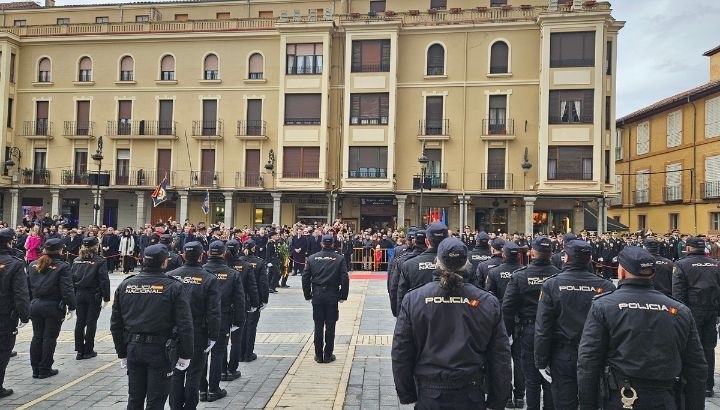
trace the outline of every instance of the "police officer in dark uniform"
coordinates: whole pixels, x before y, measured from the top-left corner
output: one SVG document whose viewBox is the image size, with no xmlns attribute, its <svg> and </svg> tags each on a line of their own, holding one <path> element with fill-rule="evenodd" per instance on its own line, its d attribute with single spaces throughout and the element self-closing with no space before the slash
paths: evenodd
<svg viewBox="0 0 720 410">
<path fill-rule="evenodd" d="M 689 237 L 686 241 L 687 255 L 676 262 L 673 275 L 672 290 L 673 297 L 679 300 L 689 307 L 695 320 L 708 367 L 707 371 L 706 392 L 706 397 L 713 397 L 714 389 L 715 349 L 718 337 L 716 325 L 720 306 L 720 268 L 717 261 L 705 256 L 706 241 L 701 237 Z"/>
<path fill-rule="evenodd" d="M 163 274 L 163 269 L 167 263 L 168 251 L 164 245 L 157 244 L 146 247 L 143 256 L 143 267 L 139 274 L 127 277 L 116 289 L 113 303 L 110 328 L 116 352 L 121 361 L 121 368 L 127 368 L 128 380 L 128 409 L 155 409 L 160 410 L 164 408 L 170 388 L 170 380 L 174 367 L 182 370 L 187 368 L 193 355 L 193 332 L 192 319 L 189 301 L 180 282 Z M 177 356 L 165 347 L 172 336 L 174 328 L 179 339 L 177 345 Z"/>
<path fill-rule="evenodd" d="M 706 379 L 707 367 L 695 324 L 691 312 L 686 306 L 654 289 L 650 280 L 656 263 L 656 257 L 640 247 L 627 246 L 618 255 L 619 265 L 618 276 L 620 280 L 618 289 L 595 297 L 585 325 L 579 347 L 577 371 L 580 409 L 594 410 L 598 408 L 613 409 L 631 408 L 642 409 L 672 409 L 679 408 L 704 409 L 703 387 Z M 599 398 L 598 385 L 602 386 Z M 642 334 L 636 333 L 637 329 L 642 329 Z M 685 394 L 682 400 L 680 390 Z"/>
<path fill-rule="evenodd" d="M 315 361 L 319 363 L 329 363 L 335 360 L 334 349 L 335 326 L 339 316 L 338 302 L 342 303 L 348 298 L 349 288 L 349 279 L 343 255 L 337 253 L 333 250 L 334 240 L 333 235 L 323 235 L 321 240 L 322 250 L 312 255 L 308 258 L 302 278 L 302 286 L 305 299 L 312 303 L 313 309 L 314 331 Z"/>
<path fill-rule="evenodd" d="M 396 275 L 398 267 L 398 260 L 405 254 L 412 251 L 414 248 L 414 240 L 418 228 L 412 227 L 408 229 L 405 237 L 406 243 L 394 247 L 392 256 L 388 264 L 387 273 L 387 289 L 389 294 L 393 275 Z"/>
<path fill-rule="evenodd" d="M 643 240 L 643 246 L 656 260 L 655 270 L 651 280 L 655 289 L 668 296 L 672 296 L 672 274 L 674 263 L 670 260 L 661 256 L 660 255 L 660 244 L 654 237 L 648 237 Z"/>
<path fill-rule="evenodd" d="M 412 290 L 403 298 L 394 332 L 391 355 L 393 375 L 398 396 L 402 404 L 416 403 L 417 409 L 502 409 L 511 394 L 511 383 L 510 348 L 502 317 L 500 303 L 491 293 L 466 283 L 459 273 L 466 270 L 468 250 L 459 238 L 452 237 L 444 240 L 439 244 L 437 255 L 438 274 L 436 280 Z"/>
<path fill-rule="evenodd" d="M 574 409 L 578 406 L 577 391 L 577 350 L 587 314 L 594 296 L 603 292 L 616 289 L 613 283 L 596 275 L 588 270 L 592 249 L 586 241 L 574 239 L 564 243 L 564 263 L 562 272 L 545 280 L 542 285 L 535 326 L 535 347 L 534 356 L 536 368 L 541 369 L 541 374 L 547 375 L 551 371 L 551 386 L 554 405 L 559 409 Z"/>
<path fill-rule="evenodd" d="M 389 274 L 389 288 L 388 290 L 392 315 L 397 318 L 397 313 L 398 289 L 400 277 L 400 270 L 405 261 L 412 259 L 426 251 L 426 234 L 425 230 L 417 230 L 412 235 L 412 248 L 408 250 L 401 255 L 393 259 L 388 276 Z"/>
<path fill-rule="evenodd" d="M 490 259 L 492 253 L 490 249 L 489 240 L 489 235 L 484 231 L 482 231 L 475 236 L 476 241 L 473 248 L 469 251 L 469 255 L 468 259 L 471 264 L 470 270 L 473 272 L 477 272 L 477 268 L 479 264 L 489 259 Z M 470 245 L 467 246 L 470 248 Z"/>
<path fill-rule="evenodd" d="M 245 292 L 239 272 L 229 267 L 225 261 L 226 246 L 222 241 L 216 240 L 209 244 L 208 259 L 203 268 L 216 276 L 218 280 L 219 289 L 221 300 L 221 320 L 217 343 L 212 347 L 209 360 L 210 364 L 203 369 L 200 384 L 200 401 L 212 402 L 227 396 L 227 391 L 218 387 L 221 379 L 222 368 L 227 352 L 227 346 L 232 327 L 241 328 L 245 321 L 245 309 L 246 305 Z M 209 376 L 206 377 L 209 368 Z"/>
<path fill-rule="evenodd" d="M 73 317 L 76 306 L 76 299 L 69 265 L 65 262 L 62 253 L 64 246 L 62 239 L 49 239 L 44 243 L 42 256 L 28 266 L 28 272 L 31 298 L 30 309 L 30 317 L 33 327 L 33 336 L 30 347 L 30 355 L 33 377 L 42 379 L 54 376 L 60 372 L 56 369 L 52 369 L 53 357 L 62 323 L 65 318 L 66 310 L 69 310 L 68 320 Z"/>
<path fill-rule="evenodd" d="M 505 245 L 505 241 L 501 238 L 495 238 L 491 243 L 491 253 L 490 258 L 477 264 L 476 275 L 481 287 L 485 287 L 490 269 L 500 265 L 503 261 L 503 257 L 502 250 Z"/>
<path fill-rule="evenodd" d="M 551 240 L 544 236 L 537 236 L 531 243 L 530 255 L 532 259 L 529 265 L 514 271 L 503 297 L 503 316 L 507 327 L 517 323 L 519 330 L 514 337 L 513 343 L 520 341 L 522 370 L 525 380 L 527 410 L 540 410 L 540 394 L 542 386 L 543 406 L 546 410 L 554 408 L 549 383 L 542 378 L 534 362 L 534 327 L 539 297 L 542 283 L 549 277 L 561 271 L 550 263 L 551 249 Z M 513 403 L 516 408 L 522 408 L 521 403 Z"/>
<path fill-rule="evenodd" d="M 472 231 L 469 226 L 465 226 L 464 231 L 461 235 L 460 238 L 466 245 L 470 250 L 475 244 L 476 242 L 476 236 Z"/>
<path fill-rule="evenodd" d="M 279 284 L 280 275 L 279 256 L 277 249 L 276 237 L 277 233 L 275 230 L 271 230 L 268 234 L 268 240 L 265 249 L 265 260 L 267 265 L 269 280 L 270 292 L 277 293 L 277 288 Z"/>
<path fill-rule="evenodd" d="M 256 245 L 251 239 L 243 243 L 244 255 L 239 259 L 250 264 L 256 285 L 259 307 L 254 311 L 248 312 L 245 324 L 240 331 L 239 343 L 235 341 L 232 345 L 239 344 L 237 356 L 239 361 L 246 362 L 251 362 L 257 359 L 257 355 L 254 353 L 255 341 L 261 310 L 267 307 L 269 300 L 269 283 L 266 266 L 264 260 L 255 254 Z M 233 241 L 228 241 L 229 248 Z M 251 298 L 252 294 L 247 296 Z"/>
<path fill-rule="evenodd" d="M 192 314 L 194 334 L 194 354 L 189 366 L 186 370 L 177 371 L 173 373 L 170 400 L 171 409 L 195 408 L 199 400 L 199 390 L 201 374 L 207 360 L 207 354 L 217 342 L 219 335 L 221 318 L 220 311 L 221 298 L 219 293 L 218 280 L 214 275 L 203 268 L 200 263 L 203 258 L 204 248 L 200 242 L 194 241 L 185 244 L 183 251 L 185 255 L 185 265 L 166 274 L 175 278 L 184 285 L 190 304 Z"/>
<path fill-rule="evenodd" d="M 12 228 L 0 229 L 0 366 L 0 398 L 6 397 L 12 394 L 14 390 L 3 387 L 5 372 L 16 340 L 17 330 L 27 324 L 29 319 L 29 296 L 27 276 L 24 261 L 14 256 L 13 243 L 16 234 Z"/>
<path fill-rule="evenodd" d="M 563 269 L 564 259 L 564 245 L 568 242 L 577 238 L 575 234 L 571 232 L 562 235 L 561 240 L 562 241 L 558 241 L 558 245 L 555 250 L 555 253 L 551 256 L 551 261 L 554 266 L 561 270 Z"/>
<path fill-rule="evenodd" d="M 82 239 L 82 245 L 71 267 L 71 271 L 77 303 L 77 317 L 74 334 L 75 341 L 76 359 L 79 360 L 92 358 L 97 356 L 94 348 L 97 323 L 101 309 L 110 301 L 110 282 L 105 261 L 99 254 L 99 243 L 97 237 L 89 236 Z"/>
<path fill-rule="evenodd" d="M 411 289 L 426 283 L 432 282 L 435 271 L 435 261 L 437 254 L 437 247 L 441 241 L 448 237 L 448 228 L 440 222 L 432 222 L 426 229 L 426 241 L 427 249 L 419 255 L 413 258 L 406 260 L 401 266 L 398 285 L 398 297 L 397 308 L 402 304 L 402 300 L 406 293 Z"/>
<path fill-rule="evenodd" d="M 168 261 L 167 267 L 165 268 L 165 272 L 169 272 L 182 266 L 183 262 L 182 258 L 175 250 L 173 236 L 169 234 L 162 234 L 159 239 L 159 243 L 166 246 L 169 252 Z"/>
</svg>

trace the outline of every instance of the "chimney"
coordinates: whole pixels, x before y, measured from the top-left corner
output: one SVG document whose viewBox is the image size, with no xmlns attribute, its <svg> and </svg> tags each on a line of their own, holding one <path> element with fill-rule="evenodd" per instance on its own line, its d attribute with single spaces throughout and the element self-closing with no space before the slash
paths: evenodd
<svg viewBox="0 0 720 410">
<path fill-rule="evenodd" d="M 720 45 L 702 54 L 710 58 L 710 82 L 720 81 Z"/>
<path fill-rule="evenodd" d="M 45 8 L 50 8 L 55 7 L 55 0 L 45 0 Z"/>
</svg>

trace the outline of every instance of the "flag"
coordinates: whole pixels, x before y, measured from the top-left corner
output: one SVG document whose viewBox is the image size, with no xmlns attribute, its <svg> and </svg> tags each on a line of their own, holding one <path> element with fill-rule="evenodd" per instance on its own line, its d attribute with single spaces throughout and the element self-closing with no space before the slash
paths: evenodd
<svg viewBox="0 0 720 410">
<path fill-rule="evenodd" d="M 441 218 L 441 222 L 445 225 L 447 226 L 447 219 L 445 209 L 446 208 L 442 208 Z"/>
<path fill-rule="evenodd" d="M 153 200 L 153 206 L 155 207 L 167 200 L 167 192 L 166 190 L 167 180 L 166 176 L 161 182 L 155 189 L 151 196 Z"/>
<path fill-rule="evenodd" d="M 208 214 L 210 209 L 210 205 L 209 190 L 206 190 L 206 194 L 201 205 L 203 211 L 206 215 Z"/>
</svg>

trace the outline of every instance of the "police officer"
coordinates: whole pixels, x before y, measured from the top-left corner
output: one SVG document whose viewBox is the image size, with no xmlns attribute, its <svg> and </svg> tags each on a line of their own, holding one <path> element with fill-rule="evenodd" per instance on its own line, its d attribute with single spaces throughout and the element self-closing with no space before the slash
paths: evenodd
<svg viewBox="0 0 720 410">
<path fill-rule="evenodd" d="M 397 260 L 401 258 L 405 254 L 412 251 L 414 248 L 414 241 L 417 228 L 410 226 L 405 237 L 406 241 L 404 244 L 395 246 L 390 260 L 388 261 L 387 276 L 387 289 L 389 294 L 393 275 L 396 275 L 398 266 Z"/>
<path fill-rule="evenodd" d="M 506 328 L 517 324 L 519 330 L 514 337 L 513 344 L 519 342 L 521 349 L 520 361 L 525 381 L 527 410 L 540 410 L 540 393 L 542 387 L 543 401 L 543 407 L 548 410 L 553 408 L 552 396 L 549 383 L 542 378 L 534 363 L 534 327 L 539 297 L 542 283 L 549 277 L 561 271 L 550 263 L 551 249 L 551 240 L 544 236 L 537 236 L 531 243 L 530 255 L 532 260 L 529 265 L 514 271 L 505 291 L 502 302 L 503 312 Z M 522 403 L 513 403 L 516 408 L 522 408 Z"/>
<path fill-rule="evenodd" d="M 510 349 L 498 299 L 488 292 L 466 283 L 460 273 L 466 268 L 468 251 L 460 239 L 453 237 L 441 241 L 437 251 L 438 279 L 413 290 L 406 295 L 401 304 L 394 332 L 391 355 L 393 376 L 399 400 L 403 404 L 416 403 L 417 409 L 498 409 L 503 408 L 510 395 Z"/>
<path fill-rule="evenodd" d="M 71 270 L 77 303 L 77 317 L 74 334 L 76 355 L 76 360 L 89 359 L 97 356 L 97 352 L 94 351 L 95 337 L 100 310 L 110 301 L 110 282 L 105 261 L 99 254 L 99 243 L 97 237 L 88 236 L 83 238 L 78 257 L 74 259 Z"/>
<path fill-rule="evenodd" d="M 168 261 L 167 267 L 165 268 L 165 272 L 169 272 L 182 266 L 183 262 L 182 258 L 175 250 L 173 236 L 169 234 L 162 234 L 159 239 L 159 243 L 166 246 L 169 252 Z"/>
<path fill-rule="evenodd" d="M 587 270 L 591 255 L 591 247 L 587 242 L 575 239 L 564 243 L 563 270 L 558 274 L 550 277 L 543 282 L 536 316 L 534 357 L 536 366 L 545 376 L 551 371 L 551 387 L 554 405 L 559 409 L 574 409 L 578 406 L 577 391 L 577 350 L 585 321 L 593 297 L 597 294 L 616 289 L 612 282 L 598 276 Z"/>
<path fill-rule="evenodd" d="M 412 243 L 412 247 L 398 257 L 394 258 L 388 273 L 389 287 L 388 291 L 390 300 L 391 311 L 394 317 L 397 317 L 397 313 L 398 289 L 400 277 L 400 270 L 405 261 L 412 259 L 426 251 L 426 234 L 425 230 L 418 230 L 410 235 Z"/>
<path fill-rule="evenodd" d="M 500 265 L 503 261 L 503 257 L 502 250 L 505 245 L 505 241 L 501 238 L 497 237 L 491 241 L 491 253 L 490 258 L 477 264 L 476 275 L 481 287 L 485 287 L 490 269 Z"/>
<path fill-rule="evenodd" d="M 672 291 L 673 297 L 679 300 L 689 307 L 695 320 L 708 367 L 707 371 L 706 392 L 706 397 L 712 397 L 714 393 L 715 348 L 718 336 L 716 326 L 720 304 L 720 268 L 717 261 L 705 256 L 706 241 L 701 237 L 689 237 L 686 241 L 686 256 L 675 262 L 672 285 Z"/>
<path fill-rule="evenodd" d="M 335 326 L 339 316 L 338 303 L 347 300 L 349 291 L 349 279 L 343 255 L 337 253 L 333 251 L 334 239 L 332 235 L 323 235 L 321 240 L 322 250 L 312 255 L 308 258 L 302 278 L 302 286 L 305 299 L 312 303 L 313 308 L 315 359 L 316 363 L 329 363 L 335 360 L 334 349 Z"/>
<path fill-rule="evenodd" d="M 651 280 L 656 262 L 656 257 L 640 247 L 627 246 L 619 254 L 618 289 L 595 297 L 585 325 L 579 347 L 577 371 L 580 409 L 620 409 L 625 408 L 648 409 L 672 409 L 677 408 L 704 409 L 703 387 L 705 383 L 707 367 L 695 324 L 690 311 L 686 306 L 654 289 Z M 684 390 L 684 404 L 681 401 L 679 390 Z M 602 397 L 598 397 L 598 385 L 603 386 L 600 393 Z M 604 372 L 606 366 L 610 369 L 605 377 Z M 642 329 L 642 335 L 635 332 L 638 328 Z"/>
<path fill-rule="evenodd" d="M 489 235 L 484 231 L 482 231 L 475 236 L 476 242 L 475 240 L 474 246 L 469 253 L 469 261 L 471 264 L 470 270 L 473 272 L 477 272 L 478 265 L 486 260 L 490 259 L 492 253 L 490 249 L 489 240 Z"/>
<path fill-rule="evenodd" d="M 277 293 L 277 288 L 279 285 L 280 274 L 279 257 L 277 250 L 276 236 L 277 232 L 273 229 L 267 234 L 268 240 L 265 249 L 265 260 L 267 265 L 269 280 L 270 292 Z"/>
<path fill-rule="evenodd" d="M 551 258 L 551 261 L 554 266 L 561 270 L 563 269 L 564 251 L 564 245 L 568 242 L 577 238 L 575 234 L 571 232 L 569 232 L 559 237 L 560 239 L 556 247 L 555 252 Z"/>
<path fill-rule="evenodd" d="M 654 237 L 646 237 L 643 242 L 644 247 L 656 260 L 655 270 L 651 280 L 655 289 L 668 296 L 672 296 L 672 274 L 674 263 L 670 260 L 661 256 L 660 255 L 660 244 Z"/>
<path fill-rule="evenodd" d="M 30 264 L 28 268 L 30 291 L 32 298 L 30 305 L 30 317 L 33 327 L 33 336 L 30 347 L 30 359 L 33 372 L 33 377 L 43 379 L 57 375 L 60 371 L 51 368 L 54 361 L 53 357 L 62 323 L 69 308 L 68 320 L 73 317 L 76 306 L 76 300 L 72 282 L 72 278 L 69 265 L 65 262 L 62 253 L 64 246 L 63 240 L 54 238 L 46 241 L 40 258 Z"/>
<path fill-rule="evenodd" d="M 426 229 L 426 241 L 427 249 L 421 254 L 404 262 L 401 267 L 398 285 L 398 308 L 402 303 L 402 299 L 409 290 L 413 288 L 432 281 L 435 270 L 435 261 L 437 254 L 437 247 L 442 240 L 448 237 L 448 228 L 440 222 L 432 222 Z"/>
<path fill-rule="evenodd" d="M 199 390 L 201 374 L 207 360 L 207 354 L 218 340 L 220 328 L 220 296 L 217 278 L 201 266 L 200 262 L 203 258 L 204 248 L 200 242 L 195 241 L 184 244 L 185 265 L 166 274 L 175 278 L 184 284 L 186 293 L 189 298 L 192 315 L 194 334 L 193 338 L 194 342 L 193 357 L 188 368 L 173 373 L 170 397 L 170 409 L 196 408 L 199 398 Z"/>
<path fill-rule="evenodd" d="M 5 373 L 16 339 L 17 329 L 26 325 L 29 319 L 29 295 L 27 278 L 24 261 L 14 256 L 13 243 L 15 236 L 14 230 L 10 228 L 0 229 L 0 269 L 0 398 L 6 397 L 12 394 L 14 390 L 3 387 Z"/>
<path fill-rule="evenodd" d="M 228 339 L 231 332 L 231 326 L 237 329 L 242 327 L 245 321 L 245 309 L 246 305 L 245 292 L 239 272 L 229 267 L 225 261 L 226 246 L 222 241 L 216 240 L 209 244 L 208 260 L 202 268 L 217 276 L 221 301 L 220 307 L 221 311 L 220 329 L 217 342 L 211 349 L 209 364 L 203 369 L 200 384 L 200 401 L 212 402 L 227 396 L 227 391 L 218 387 L 221 379 L 221 366 L 225 361 L 227 350 Z M 209 368 L 209 376 L 206 377 Z"/>
<path fill-rule="evenodd" d="M 255 339 L 260 316 L 260 311 L 267 307 L 269 300 L 269 283 L 266 266 L 264 260 L 255 253 L 256 245 L 252 240 L 248 240 L 244 245 L 244 256 L 240 257 L 240 260 L 249 264 L 251 269 L 249 272 L 254 278 L 255 288 L 257 296 L 255 296 L 251 293 L 247 293 L 247 298 L 253 300 L 257 297 L 258 308 L 254 310 L 252 309 L 247 313 L 245 325 L 240 330 L 240 335 L 239 342 L 233 344 L 240 344 L 234 357 L 231 351 L 232 361 L 252 362 L 257 359 L 257 355 L 254 353 Z M 229 248 L 233 241 L 229 241 Z"/>
<path fill-rule="evenodd" d="M 163 270 L 167 263 L 168 251 L 164 245 L 155 244 L 145 248 L 143 255 L 143 266 L 139 274 L 127 277 L 116 289 L 113 303 L 110 328 L 116 352 L 120 361 L 121 368 L 127 368 L 128 380 L 128 409 L 164 409 L 170 388 L 170 380 L 174 368 L 182 371 L 187 368 L 193 355 L 193 326 L 189 301 L 180 282 L 163 274 Z M 172 335 L 174 327 L 179 340 L 177 347 L 177 356 L 165 345 L 172 346 Z"/>
</svg>

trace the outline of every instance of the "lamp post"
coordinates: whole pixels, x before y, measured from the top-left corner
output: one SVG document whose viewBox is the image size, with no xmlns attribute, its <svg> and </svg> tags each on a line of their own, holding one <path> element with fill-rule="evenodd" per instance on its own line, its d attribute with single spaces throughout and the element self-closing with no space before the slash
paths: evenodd
<svg viewBox="0 0 720 410">
<path fill-rule="evenodd" d="M 94 222 L 96 226 L 100 226 L 99 214 L 100 206 L 100 189 L 101 183 L 100 179 L 102 162 L 103 157 L 102 153 L 103 145 L 103 140 L 102 136 L 98 136 L 97 147 L 96 153 L 91 156 L 92 159 L 98 162 L 98 169 L 96 181 L 97 185 L 95 203 L 93 206 L 94 212 Z"/>
<path fill-rule="evenodd" d="M 7 171 L 9 172 L 11 168 L 17 164 L 18 165 L 18 171 L 19 169 L 19 165 L 21 157 L 21 152 L 19 148 L 15 147 L 11 147 L 8 152 L 8 157 L 5 162 L 4 164 Z M 17 160 L 17 163 L 11 159 L 14 158 Z"/>
<path fill-rule="evenodd" d="M 423 149 L 423 151 L 418 159 L 421 169 L 420 194 L 419 199 L 418 218 L 418 222 L 421 227 L 425 226 L 424 225 L 423 200 L 424 185 L 425 183 L 425 177 L 427 165 L 429 162 L 429 158 L 425 154 Z"/>
</svg>

